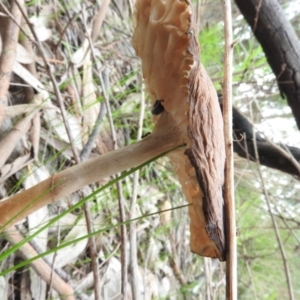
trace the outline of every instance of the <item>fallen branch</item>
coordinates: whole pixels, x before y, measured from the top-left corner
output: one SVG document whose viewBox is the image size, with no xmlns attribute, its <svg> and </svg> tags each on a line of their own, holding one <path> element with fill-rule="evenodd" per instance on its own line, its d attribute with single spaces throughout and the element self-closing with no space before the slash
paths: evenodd
<svg viewBox="0 0 300 300">
<path fill-rule="evenodd" d="M 0 202 L 0 225 L 2 230 L 14 224 L 43 206 L 53 203 L 62 197 L 70 194 L 87 185 L 130 168 L 135 167 L 180 145 L 180 143 L 177 138 L 179 132 L 173 127 L 165 128 L 161 127 L 162 130 L 158 130 L 153 134 L 140 141 L 135 144 L 113 151 L 94 159 L 92 159 L 67 169 L 57 174 L 53 174 L 52 176 L 29 189 L 21 192 L 7 199 Z"/>
</svg>

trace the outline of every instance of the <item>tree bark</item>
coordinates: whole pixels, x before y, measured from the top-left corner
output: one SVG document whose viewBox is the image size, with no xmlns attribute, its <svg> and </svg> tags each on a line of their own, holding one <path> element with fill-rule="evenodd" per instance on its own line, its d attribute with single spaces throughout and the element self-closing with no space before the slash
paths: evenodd
<svg viewBox="0 0 300 300">
<path fill-rule="evenodd" d="M 300 45 L 299 40 L 291 24 L 287 18 L 283 10 L 277 0 L 234 0 L 246 20 L 251 27 L 255 36 L 261 45 L 264 51 L 269 64 L 275 74 L 282 98 L 286 97 L 289 105 L 291 108 L 298 127 L 300 130 Z"/>
</svg>

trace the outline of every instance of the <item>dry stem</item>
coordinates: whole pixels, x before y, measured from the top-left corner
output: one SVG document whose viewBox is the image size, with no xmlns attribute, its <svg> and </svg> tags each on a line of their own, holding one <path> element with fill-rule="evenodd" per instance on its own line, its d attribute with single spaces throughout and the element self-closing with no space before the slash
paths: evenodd
<svg viewBox="0 0 300 300">
<path fill-rule="evenodd" d="M 141 289 L 138 278 L 139 280 L 140 273 L 138 265 L 137 248 L 137 234 L 136 230 L 137 222 L 130 222 L 129 226 L 130 260 L 131 285 L 132 291 L 132 299 L 137 300 L 142 296 Z M 138 193 L 139 177 L 139 169 L 133 174 L 133 182 L 132 195 L 130 203 L 129 219 L 134 219 L 136 216 L 137 197 Z M 140 140 L 142 136 L 143 123 L 145 107 L 145 95 L 143 89 L 143 85 L 141 88 L 141 102 L 139 120 L 138 127 L 137 140 Z"/>
<path fill-rule="evenodd" d="M 234 201 L 234 177 L 233 154 L 232 127 L 232 56 L 233 52 L 232 29 L 231 8 L 231 4 L 230 0 L 223 0 L 224 7 L 225 43 L 224 72 L 223 99 L 224 136 L 225 140 L 226 155 L 225 170 L 225 176 L 224 199 L 225 204 L 226 252 L 226 300 L 233 300 L 237 299 L 237 263 L 236 240 L 235 202 Z"/>
</svg>

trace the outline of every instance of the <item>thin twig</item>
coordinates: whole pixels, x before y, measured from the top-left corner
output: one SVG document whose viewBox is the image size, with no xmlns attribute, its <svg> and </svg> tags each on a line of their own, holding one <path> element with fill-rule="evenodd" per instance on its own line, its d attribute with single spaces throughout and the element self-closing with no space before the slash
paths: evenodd
<svg viewBox="0 0 300 300">
<path fill-rule="evenodd" d="M 233 50 L 232 29 L 231 0 L 223 0 L 224 14 L 224 24 L 225 44 L 224 67 L 223 99 L 224 130 L 226 152 L 225 173 L 224 201 L 225 203 L 225 223 L 226 247 L 227 251 L 226 256 L 226 300 L 233 300 L 237 299 L 237 263 L 236 240 L 236 227 L 235 214 L 234 191 L 234 177 L 233 154 L 232 129 L 232 60 Z"/>
<path fill-rule="evenodd" d="M 127 271 L 128 261 L 128 257 L 126 249 L 127 241 L 127 234 L 126 225 L 122 224 L 121 229 L 121 288 L 122 300 L 126 300 L 127 298 L 127 284 L 128 278 Z M 117 186 L 118 200 L 118 204 L 120 219 L 125 221 L 126 219 L 124 204 L 124 199 L 122 186 L 120 182 L 118 182 Z"/>
<path fill-rule="evenodd" d="M 254 298 L 255 300 L 259 300 L 258 299 L 256 291 L 255 285 L 253 281 L 252 273 L 251 272 L 251 268 L 248 260 L 246 257 L 245 261 L 246 267 L 248 274 L 250 282 L 250 285 L 252 289 Z M 244 244 L 243 247 L 243 254 L 246 255 L 246 248 Z"/>
<path fill-rule="evenodd" d="M 101 103 L 100 110 L 98 114 L 97 118 L 92 131 L 91 134 L 90 134 L 87 142 L 83 148 L 80 154 L 80 157 L 82 161 L 85 161 L 89 156 L 96 142 L 99 137 L 102 126 L 102 121 L 106 113 L 106 106 Z"/>
<path fill-rule="evenodd" d="M 61 94 L 56 81 L 50 69 L 50 66 L 41 44 L 35 31 L 33 26 L 27 17 L 22 7 L 19 5 L 17 0 L 16 1 L 22 13 L 24 18 L 28 25 L 36 41 L 37 45 L 42 57 L 48 74 L 51 80 L 60 108 L 62 116 L 69 139 L 71 147 L 76 164 L 80 164 L 80 158 L 76 148 L 73 142 L 73 139 L 70 127 L 69 125 L 65 108 L 62 98 Z M 100 280 L 98 272 L 98 261 L 96 253 L 95 255 L 96 247 L 94 237 L 89 237 L 89 243 L 91 256 L 95 279 L 95 286 L 94 284 L 95 292 L 95 299 L 98 300 L 100 299 Z M 92 233 L 92 223 L 88 205 L 86 202 L 83 206 L 87 227 L 88 233 Z"/>
<path fill-rule="evenodd" d="M 101 300 L 101 285 L 99 271 L 98 254 L 96 248 L 96 244 L 94 236 L 89 237 L 89 244 L 90 254 L 92 262 L 92 266 L 94 277 L 94 294 L 95 300 Z M 100 132 L 100 128 L 101 120 L 104 115 L 104 110 L 100 109 L 96 123 L 94 129 L 92 133 L 92 137 L 90 137 L 86 147 L 85 147 L 81 153 L 81 157 L 83 160 L 87 159 L 94 144 Z M 82 13 L 83 22 L 87 38 L 88 38 L 90 50 L 95 62 L 96 66 L 98 66 L 96 62 L 95 56 L 93 51 L 94 47 L 93 42 L 96 41 L 97 36 L 94 36 L 94 39 L 90 36 L 87 27 L 86 22 L 85 15 L 86 14 Z M 93 233 L 92 223 L 92 219 L 88 203 L 84 203 L 84 210 L 86 221 L 88 233 Z M 98 14 L 104 19 L 107 11 L 108 7 L 102 6 Z M 109 4 L 109 0 L 108 2 L 107 6 Z M 95 27 L 95 21 L 94 24 Z"/>
<path fill-rule="evenodd" d="M 86 224 L 87 228 L 87 231 L 90 235 L 88 239 L 91 260 L 93 273 L 94 275 L 94 286 L 93 284 L 94 290 L 94 299 L 96 300 L 100 300 L 101 298 L 101 287 L 99 271 L 98 255 L 97 250 L 95 239 L 96 238 L 92 235 L 93 231 L 92 218 L 90 211 L 90 206 L 88 202 L 85 202 L 83 206 Z M 88 195 L 84 195 L 82 196 L 86 196 Z"/>
<path fill-rule="evenodd" d="M 293 155 L 287 146 L 283 144 L 277 144 L 275 143 L 266 136 L 267 135 L 263 133 L 256 129 L 255 125 L 249 120 L 246 120 L 249 122 L 253 129 L 253 134 L 254 138 L 256 136 L 256 132 L 264 136 L 264 139 L 275 149 L 284 157 L 290 161 L 298 172 L 299 173 L 298 176 L 300 176 L 300 165 L 296 158 Z M 260 110 L 261 115 L 263 115 L 261 111 Z"/>
<path fill-rule="evenodd" d="M 183 288 L 187 283 L 186 279 L 184 277 L 180 268 L 176 262 L 176 259 L 175 259 L 171 257 L 170 256 L 169 261 L 170 265 L 172 269 L 173 273 L 175 277 L 178 281 Z"/>
<path fill-rule="evenodd" d="M 265 136 L 266 141 L 272 145 L 280 154 L 291 162 L 299 173 L 298 177 L 299 175 L 300 177 L 300 165 L 299 163 L 292 154 L 288 147 L 286 145 L 282 144 L 281 143 L 281 147 L 275 143 Z"/>
<path fill-rule="evenodd" d="M 55 20 L 56 22 L 59 27 L 60 35 L 58 42 L 56 43 L 54 52 L 56 52 L 61 43 L 64 36 L 68 28 L 72 23 L 75 19 L 76 18 L 78 17 L 78 14 L 74 14 L 74 16 L 70 19 L 69 19 L 67 24 L 66 24 L 64 29 L 62 29 L 58 21 L 57 20 L 56 18 Z M 55 16 L 56 15 L 59 13 L 55 12 Z"/>
<path fill-rule="evenodd" d="M 259 161 L 259 157 L 256 143 L 256 139 L 253 139 L 257 166 L 258 171 L 260 179 L 262 191 L 263 191 L 268 209 L 271 219 L 275 234 L 280 251 L 284 267 L 287 284 L 289 295 L 289 299 L 291 300 L 295 300 L 294 295 L 292 282 L 286 255 L 285 251 L 280 235 L 276 221 L 274 215 L 272 211 L 269 195 L 265 186 L 264 180 L 261 171 Z"/>
<path fill-rule="evenodd" d="M 98 69 L 99 78 L 101 86 L 104 99 L 105 111 L 103 107 L 103 112 L 106 112 L 110 126 L 114 150 L 118 149 L 117 139 L 110 107 L 109 98 L 107 92 L 109 88 L 108 84 L 109 80 L 106 68 L 101 72 L 98 67 L 98 64 L 96 63 L 96 59 L 92 46 L 91 51 L 93 59 Z M 126 300 L 127 294 L 127 269 L 128 261 L 126 249 L 127 241 L 127 233 L 125 225 L 121 225 L 121 270 L 122 268 L 121 275 L 121 289 L 122 299 Z M 126 220 L 124 203 L 123 191 L 121 182 L 118 181 L 116 184 L 118 196 L 118 203 L 120 219 L 120 222 L 124 222 Z M 104 73 L 107 77 L 105 81 L 103 77 Z"/>
<path fill-rule="evenodd" d="M 41 44 L 35 31 L 33 26 L 27 17 L 27 16 L 22 7 L 19 5 L 17 0 L 16 2 L 18 6 L 34 37 L 42 57 L 48 74 L 51 80 L 57 100 L 59 104 L 62 116 L 70 143 L 76 164 L 80 164 L 80 158 L 78 154 L 77 150 L 73 142 L 73 139 L 70 127 L 69 125 L 65 108 L 62 98 L 61 94 L 56 81 L 50 69 L 50 66 Z M 94 237 L 89 237 L 89 243 L 91 255 L 93 270 L 94 270 L 95 282 L 94 289 L 95 287 L 95 299 L 98 300 L 100 299 L 100 280 L 98 272 L 98 261 L 96 253 L 95 255 L 96 247 Z M 84 203 L 84 211 L 87 227 L 88 233 L 92 233 L 92 223 L 88 205 L 87 203 Z"/>
<path fill-rule="evenodd" d="M 100 109 L 95 123 L 92 131 L 85 146 L 83 148 L 80 155 L 82 161 L 86 160 L 90 154 L 94 146 L 94 145 L 100 134 L 101 129 L 102 121 L 104 117 L 107 112 L 107 108 L 105 103 L 101 103 Z M 87 39 L 88 39 L 92 59 L 96 67 L 98 75 L 102 73 L 102 71 L 106 72 L 105 68 L 101 69 L 98 65 L 98 64 L 95 53 L 94 52 L 94 42 L 88 32 L 85 19 L 85 15 L 83 13 L 82 16 L 84 21 L 83 23 Z M 96 88 L 98 89 L 99 95 L 101 92 L 99 87 L 97 84 Z M 97 16 L 101 15 L 99 12 Z M 95 24 L 92 26 L 95 27 Z"/>
<path fill-rule="evenodd" d="M 139 279 L 140 275 L 137 258 L 137 241 L 136 222 L 131 222 L 129 226 L 130 250 L 130 264 L 131 282 L 132 296 L 134 300 L 138 300 L 141 299 L 141 287 L 139 283 Z M 138 183 L 139 177 L 139 170 L 134 173 L 133 178 L 133 182 L 132 195 L 130 203 L 129 219 L 134 219 L 136 216 L 137 197 L 138 191 L 139 181 Z M 145 96 L 143 86 L 141 89 L 141 98 L 139 119 L 138 126 L 137 140 L 140 140 L 142 136 L 143 125 L 145 106 Z M 144 288 L 146 289 L 146 285 Z"/>
<path fill-rule="evenodd" d="M 122 268 L 121 275 L 121 288 L 122 300 L 126 300 L 127 294 L 127 268 L 128 262 L 126 249 L 127 241 L 127 236 L 126 225 L 121 225 L 121 270 Z M 100 81 L 103 93 L 105 103 L 107 112 L 107 115 L 110 126 L 112 137 L 114 150 L 118 149 L 116 133 L 114 126 L 109 100 L 106 87 L 103 79 L 102 74 L 99 74 Z M 122 185 L 119 180 L 116 185 L 118 194 L 118 201 L 120 220 L 121 223 L 125 222 L 126 219 L 125 214 L 124 199 L 122 189 Z"/>
<path fill-rule="evenodd" d="M 52 258 L 51 266 L 52 270 L 51 275 L 49 286 L 48 293 L 48 298 L 52 297 L 51 296 L 52 289 L 53 277 L 54 272 L 52 271 L 55 269 L 55 265 L 58 252 L 56 251 L 55 251 Z M 61 232 L 60 219 L 58 220 L 57 229 L 57 240 L 56 247 L 58 247 L 60 243 L 61 239 Z M 34 241 L 33 239 L 32 241 Z"/>
<path fill-rule="evenodd" d="M 37 47 L 42 57 L 47 73 L 49 76 L 53 86 L 54 92 L 56 96 L 61 112 L 64 123 L 71 147 L 74 157 L 75 161 L 78 162 L 80 161 L 78 153 L 73 141 L 74 141 L 71 130 L 69 125 L 67 116 L 63 100 L 57 83 L 53 73 L 52 72 L 46 55 L 43 49 L 43 47 L 36 33 L 33 25 L 28 18 L 24 10 L 22 5 L 20 4 L 19 0 L 15 0 L 16 3 L 20 10 L 22 14 L 24 19 L 29 27 L 30 30 L 33 35 L 36 42 Z"/>
<path fill-rule="evenodd" d="M 297 242 L 298 244 L 298 248 L 300 245 L 300 239 L 288 223 L 286 218 L 280 214 L 280 213 L 277 206 L 275 204 L 274 206 L 275 210 L 277 211 L 277 215 L 282 221 L 289 230 L 291 234 L 292 234 L 294 238 Z"/>
<path fill-rule="evenodd" d="M 54 266 L 53 259 L 51 260 L 46 256 L 44 256 L 43 259 L 64 281 L 69 282 L 71 279 L 70 275 L 60 268 Z M 30 244 L 37 253 L 39 254 L 43 253 L 43 251 L 40 246 L 38 242 L 37 243 L 35 239 L 31 239 L 33 240 L 30 240 Z M 16 228 L 21 235 L 25 235 L 29 232 L 25 228 L 19 225 L 11 228 Z M 9 232 L 7 228 L 6 232 L 10 234 L 10 230 Z M 59 246 L 59 243 L 57 243 L 56 246 Z M 52 286 L 50 285 L 52 284 L 48 283 L 49 286 Z"/>
</svg>

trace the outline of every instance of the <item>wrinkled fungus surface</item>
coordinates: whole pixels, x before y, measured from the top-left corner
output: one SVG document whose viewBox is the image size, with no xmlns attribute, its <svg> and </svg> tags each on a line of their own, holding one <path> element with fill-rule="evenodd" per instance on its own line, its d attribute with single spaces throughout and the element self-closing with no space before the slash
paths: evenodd
<svg viewBox="0 0 300 300">
<path fill-rule="evenodd" d="M 177 173 L 185 195 L 189 203 L 190 229 L 191 233 L 190 244 L 191 251 L 203 256 L 216 257 L 223 260 L 225 253 L 223 209 L 223 194 L 225 149 L 224 144 L 222 118 L 215 89 L 199 60 L 199 48 L 195 31 L 190 1 L 170 0 L 137 0 L 135 7 L 135 29 L 132 42 L 137 54 L 142 60 L 142 70 L 147 92 L 150 94 L 153 106 L 158 99 L 162 99 L 161 104 L 164 108 L 160 114 L 154 116 L 156 123 L 153 134 L 163 130 L 168 134 L 176 133 L 176 139 L 186 146 L 185 150 L 181 148 L 169 154 L 171 160 Z"/>
</svg>

